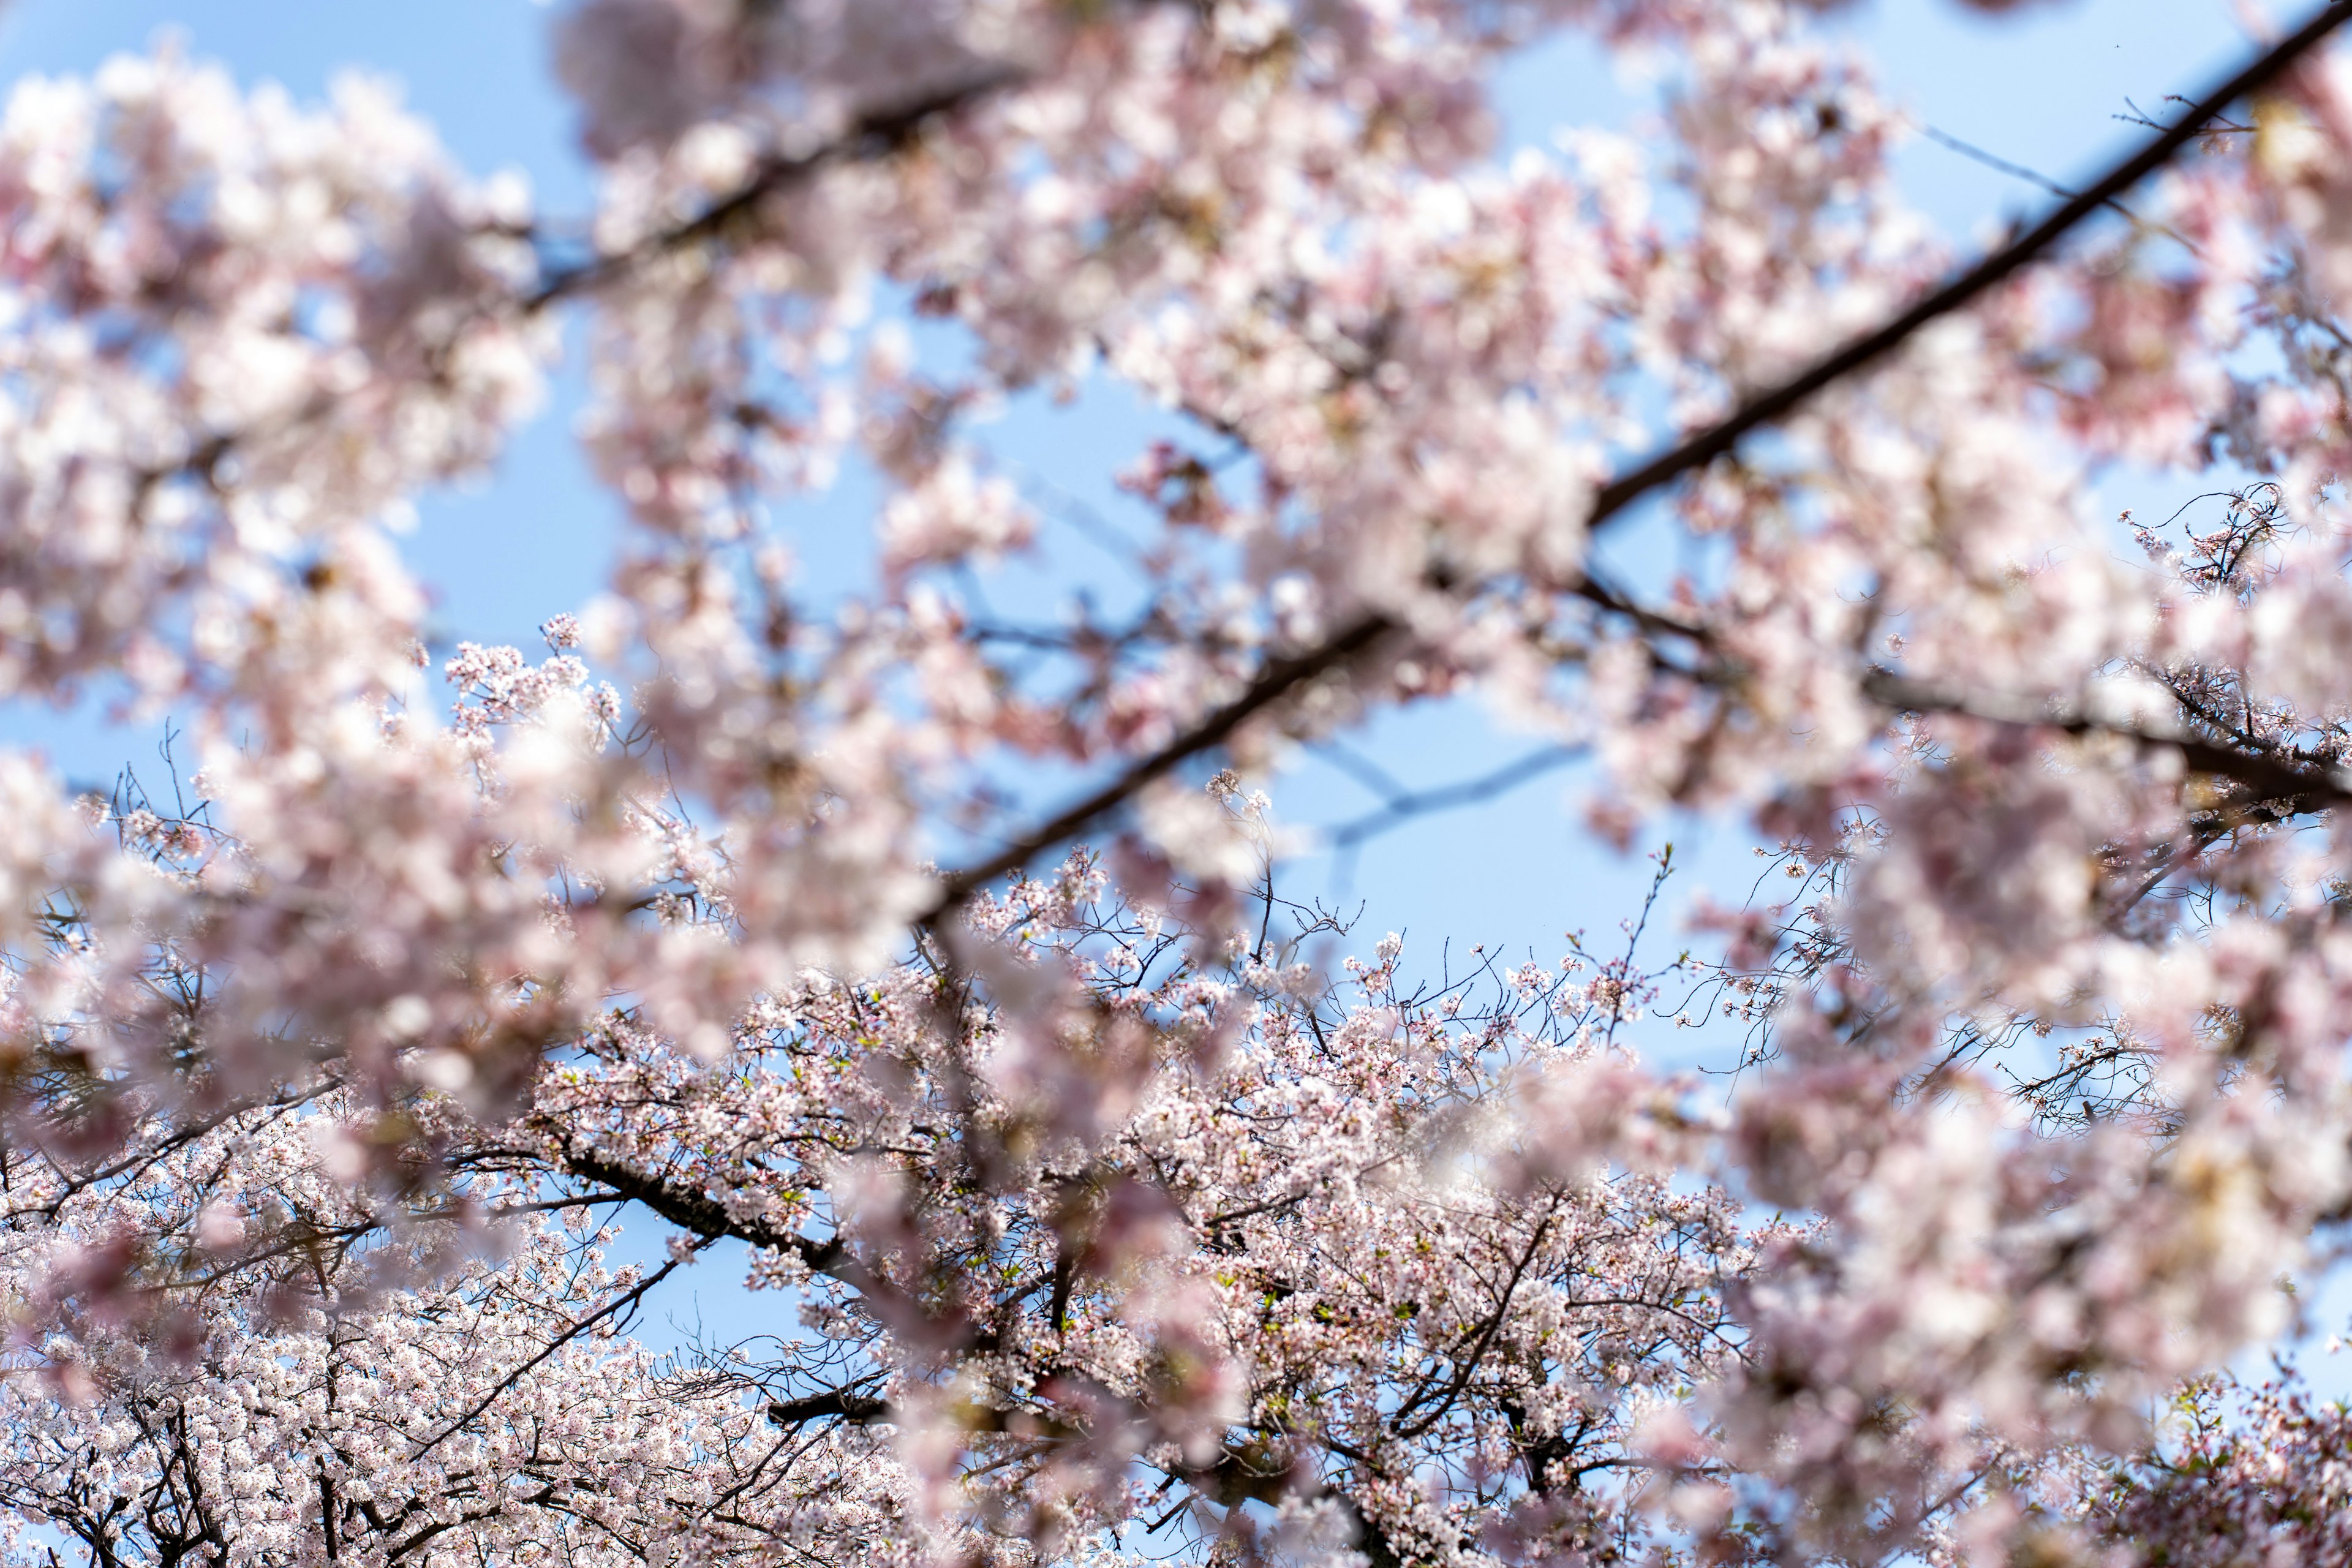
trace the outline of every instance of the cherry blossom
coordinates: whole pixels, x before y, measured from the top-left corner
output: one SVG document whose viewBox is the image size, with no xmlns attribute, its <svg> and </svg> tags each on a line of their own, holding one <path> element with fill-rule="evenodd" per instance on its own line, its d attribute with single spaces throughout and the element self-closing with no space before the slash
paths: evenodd
<svg viewBox="0 0 2352 1568">
<path fill-rule="evenodd" d="M 2321 7 L 2032 228 L 1972 259 L 1904 205 L 1887 163 L 1908 122 L 1811 6 L 1783 0 L 583 0 L 551 41 L 600 184 L 588 222 L 546 219 L 517 180 L 467 176 L 384 85 L 354 78 L 313 109 L 171 50 L 16 89 L 0 128 L 0 698 L 177 718 L 176 778 L 79 799 L 31 752 L 0 752 L 0 1301 L 8 1318 L 0 1503 L 102 1562 L 1327 1560 L 1338 1563 L 2321 1560 L 2341 1426 L 2289 1386 L 2225 1398 L 2216 1370 L 2290 1333 L 2352 1207 L 2344 805 L 2352 792 L 2352 593 L 2341 482 L 2352 345 L 2333 302 L 2352 273 L 2352 66 L 2322 45 L 2352 5 Z M 1637 910 L 1622 951 L 1461 965 L 1289 900 L 1273 782 L 1297 751 L 1392 710 L 1465 696 L 1602 769 L 1591 830 L 1631 844 L 1675 808 L 1752 824 L 1793 886 L 1706 915 L 1720 948 L 1652 968 Z M 598 596 L 545 609 L 545 654 L 466 642 L 436 658 L 402 531 L 420 498 L 496 462 L 571 342 L 591 390 L 582 448 L 628 523 Z M 1057 554 L 1055 496 L 991 441 L 995 410 L 1117 394 L 1158 411 L 1135 450 L 1070 454 L 1123 493 L 1116 599 Z M 1502 154 L 1491 81 L 1511 51 L 1562 28 L 1659 68 L 1655 124 Z M 651 1290 L 727 1244 L 778 1304 L 778 1334 L 659 1355 L 627 1336 Z M 792 503 L 872 481 L 870 569 L 845 589 L 796 563 Z M 1662 1072 L 1637 1047 L 1702 1016 L 1748 1027 L 1736 1082 Z M 1636 533 L 1705 563 L 1652 587 L 1609 564 Z M 608 1263 L 621 1217 L 670 1239 L 658 1268 Z M 2118 473 L 2152 491 L 2118 522 L 2090 499 Z"/>
</svg>

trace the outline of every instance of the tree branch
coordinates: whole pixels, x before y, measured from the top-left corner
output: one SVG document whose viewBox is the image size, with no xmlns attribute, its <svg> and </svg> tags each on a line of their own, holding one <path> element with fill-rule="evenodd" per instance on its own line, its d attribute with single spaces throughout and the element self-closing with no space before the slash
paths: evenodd
<svg viewBox="0 0 2352 1568">
<path fill-rule="evenodd" d="M 1964 692 L 1874 667 L 1860 683 L 1864 696 L 1892 710 L 1920 713 L 1947 713 L 2009 726 L 2053 729 L 2074 734 L 2101 732 L 2176 751 L 2191 770 L 2231 780 L 2252 792 L 2258 801 L 2289 803 L 2307 810 L 2352 803 L 2352 780 L 2340 772 L 2324 772 L 2193 736 L 2139 728 L 2043 701 L 1993 693 Z"/>
<path fill-rule="evenodd" d="M 580 1151 L 566 1142 L 560 1145 L 562 1167 L 574 1174 L 598 1182 L 614 1194 L 640 1204 L 656 1215 L 703 1238 L 732 1237 L 763 1248 L 796 1253 L 813 1273 L 837 1274 L 849 1260 L 848 1248 L 837 1238 L 820 1241 L 731 1214 L 723 1205 L 701 1194 L 685 1191 L 590 1151 Z"/>
<path fill-rule="evenodd" d="M 1387 616 L 1378 614 L 1364 617 L 1323 644 L 1269 664 L 1242 696 L 1214 711 L 1196 727 L 1134 763 L 1108 784 L 1010 844 L 990 858 L 947 877 L 933 901 L 915 921 L 920 927 L 934 927 L 982 887 L 1000 877 L 1024 868 L 1034 858 L 1114 811 L 1143 789 L 1190 759 L 1225 742 L 1249 720 L 1321 675 L 1339 667 L 1397 627 Z"/>
<path fill-rule="evenodd" d="M 772 1401 L 766 1406 L 766 1418 L 778 1426 L 793 1428 L 814 1420 L 837 1418 L 854 1425 L 866 1425 L 891 1418 L 887 1402 L 879 1396 L 858 1394 L 856 1385 L 786 1401 Z"/>
<path fill-rule="evenodd" d="M 569 1327 L 530 1359 L 500 1377 L 490 1391 L 409 1456 L 413 1464 L 490 1407 L 522 1377 L 575 1339 L 606 1319 L 626 1311 L 674 1272 L 683 1259 L 674 1258 L 633 1289 L 618 1296 L 593 1313 Z"/>
<path fill-rule="evenodd" d="M 1589 749 L 1580 745 L 1555 745 L 1541 748 L 1482 776 L 1444 786 L 1388 794 L 1381 805 L 1328 831 L 1327 843 L 1334 850 L 1348 851 L 1415 816 L 1491 800 L 1534 778 L 1582 758 Z"/>
<path fill-rule="evenodd" d="M 1924 326 L 1969 304 L 2036 259 L 2078 225 L 2168 162 L 2230 104 L 2273 81 L 2346 20 L 2352 19 L 2352 0 L 2336 0 L 2187 110 L 2174 124 L 2050 214 L 2039 225 L 1871 333 L 1837 352 L 1793 379 L 1748 402 L 1725 420 L 1605 486 L 1596 497 L 1589 525 L 1596 530 L 1647 492 L 1726 455 L 1749 432 L 1781 419 L 1816 393 L 1897 347 Z"/>
<path fill-rule="evenodd" d="M 884 156 L 910 145 L 929 123 L 1027 79 L 1025 72 L 1007 67 L 985 72 L 927 96 L 869 113 L 856 120 L 842 136 L 799 156 L 769 158 L 748 182 L 694 217 L 632 247 L 552 274 L 520 308 L 528 315 L 570 297 L 610 284 L 651 259 L 714 238 L 771 195 L 835 163 Z"/>
</svg>

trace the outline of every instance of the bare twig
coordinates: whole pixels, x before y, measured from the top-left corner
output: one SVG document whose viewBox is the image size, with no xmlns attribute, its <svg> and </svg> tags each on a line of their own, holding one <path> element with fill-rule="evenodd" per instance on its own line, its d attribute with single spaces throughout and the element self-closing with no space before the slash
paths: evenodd
<svg viewBox="0 0 2352 1568">
<path fill-rule="evenodd" d="M 1379 808 L 1328 830 L 1326 841 L 1335 850 L 1349 850 L 1417 816 L 1490 800 L 1530 780 L 1565 765 L 1586 754 L 1587 747 L 1557 744 L 1539 749 L 1478 778 L 1425 790 L 1391 792 Z"/>
</svg>

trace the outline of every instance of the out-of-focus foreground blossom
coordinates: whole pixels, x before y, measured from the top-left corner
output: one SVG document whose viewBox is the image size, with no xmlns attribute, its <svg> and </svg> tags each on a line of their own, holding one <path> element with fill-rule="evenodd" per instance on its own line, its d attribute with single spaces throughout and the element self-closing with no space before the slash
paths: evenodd
<svg viewBox="0 0 2352 1568">
<path fill-rule="evenodd" d="M 592 225 L 550 223 L 516 180 L 470 178 L 384 88 L 355 79 L 311 108 L 170 52 L 16 88 L 0 121 L 0 698 L 178 717 L 190 778 L 80 799 L 30 752 L 0 751 L 0 1498 L 27 1563 L 63 1537 L 100 1563 L 2330 1563 L 2343 1554 L 2345 1423 L 2284 1384 L 2231 1402 L 2214 1370 L 2289 1332 L 2351 1209 L 2352 522 L 2340 480 L 2352 436 L 2352 61 L 2307 51 L 2099 220 L 1771 417 L 1770 438 L 1704 445 L 1718 420 L 1901 312 L 1957 265 L 1889 182 L 1903 120 L 1798 0 L 583 0 L 558 16 L 553 57 L 602 178 Z M 1630 1044 L 1665 993 L 1632 951 L 1416 981 L 1397 942 L 1329 973 L 1334 921 L 1278 894 L 1279 827 L 1244 781 L 1381 711 L 1469 693 L 1608 770 L 1595 832 L 1625 840 L 1671 808 L 1754 822 L 1795 891 L 1715 916 L 1727 956 L 1682 1008 L 1751 1032 L 1734 1093 L 1652 1071 Z M 548 656 L 464 644 L 436 665 L 400 531 L 415 496 L 496 463 L 569 342 L 587 360 L 589 459 L 629 521 L 604 593 L 547 621 Z M 1112 389 L 1162 411 L 1142 450 L 1087 455 L 1129 494 L 1129 594 L 1011 621 L 975 585 L 1003 559 L 1049 566 L 1045 489 L 990 449 L 993 409 Z M 1500 157 L 1490 80 L 1507 53 L 1559 28 L 1643 56 L 1668 84 L 1656 126 Z M 726 1242 L 778 1306 L 772 1336 L 656 1357 L 628 1335 L 659 1282 Z M 801 573 L 779 516 L 852 469 L 874 477 L 872 574 L 848 593 Z M 1595 540 L 1633 516 L 1706 564 L 1644 600 L 1596 564 Z M 659 1267 L 607 1264 L 612 1225 L 650 1213 L 674 1238 Z M 2166 485 L 2135 510 L 2158 529 L 2092 514 L 2093 475 Z M 1621 455 L 1695 439 L 1710 458 L 1612 485 Z M 1038 777 L 1078 781 L 1067 812 L 1012 804 Z"/>
</svg>

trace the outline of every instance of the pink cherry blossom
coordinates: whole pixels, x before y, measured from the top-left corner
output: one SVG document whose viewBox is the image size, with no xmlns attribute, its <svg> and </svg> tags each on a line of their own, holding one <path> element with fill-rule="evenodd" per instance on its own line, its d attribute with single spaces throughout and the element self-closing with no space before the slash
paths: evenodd
<svg viewBox="0 0 2352 1568">
<path fill-rule="evenodd" d="M 600 184 L 587 223 L 551 223 L 512 178 L 469 178 L 383 85 L 354 78 L 312 108 L 170 50 L 15 89 L 0 138 L 0 698 L 179 715 L 191 777 L 78 800 L 36 754 L 0 751 L 0 1492 L 12 1562 L 60 1537 L 100 1563 L 1324 1562 L 1412 1564 L 2330 1561 L 2342 1425 L 2289 1382 L 2232 1394 L 2219 1371 L 2293 1333 L 2351 1209 L 2351 585 L 2342 474 L 2352 373 L 2352 67 L 2320 43 L 2352 7 L 2327 5 L 2041 226 L 1969 263 L 1904 205 L 1888 171 L 1903 112 L 1797 0 L 583 1 L 552 39 Z M 1778 846 L 1753 900 L 1705 913 L 1720 946 L 1655 968 L 1639 944 L 1469 968 L 1286 900 L 1285 760 L 1388 711 L 1464 694 L 1604 769 L 1592 829 L 1631 843 L 1674 808 L 1749 823 Z M 546 655 L 464 642 L 436 659 L 400 529 L 421 495 L 495 463 L 569 342 L 593 391 L 581 440 L 628 527 L 594 600 L 545 608 Z M 1068 452 L 1073 481 L 1118 487 L 1123 593 L 1000 614 L 988 584 L 1055 571 L 1057 497 L 991 443 L 994 410 L 1110 391 L 1160 411 L 1133 450 Z M 1549 153 L 1499 153 L 1492 75 L 1512 49 L 1561 28 L 1664 66 L 1654 134 L 1575 131 Z M 776 1307 L 776 1333 L 660 1354 L 630 1336 L 657 1286 L 726 1244 Z M 868 572 L 845 587 L 798 565 L 779 511 L 850 474 L 874 482 Z M 1745 1026 L 1736 1081 L 1662 1072 L 1636 1044 L 1702 1019 Z M 1637 592 L 1597 550 L 1636 514 L 1708 565 Z M 2163 482 L 2117 526 L 2089 498 L 2118 471 Z M 667 1238 L 652 1268 L 609 1261 L 621 1215 Z"/>
</svg>

